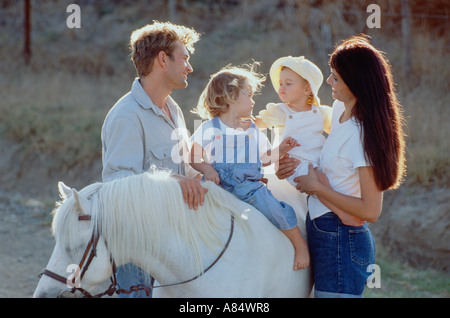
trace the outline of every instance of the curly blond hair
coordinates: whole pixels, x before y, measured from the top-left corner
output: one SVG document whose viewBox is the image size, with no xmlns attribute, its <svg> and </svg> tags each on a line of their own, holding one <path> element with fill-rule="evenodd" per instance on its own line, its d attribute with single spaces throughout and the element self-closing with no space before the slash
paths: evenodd
<svg viewBox="0 0 450 318">
<path fill-rule="evenodd" d="M 200 34 L 195 31 L 194 29 L 183 26 L 173 24 L 169 22 L 164 22 L 153 21 L 153 23 L 145 26 L 132 32 L 129 44 L 131 52 L 131 59 L 133 62 L 139 77 L 142 77 L 150 74 L 155 58 L 162 50 L 171 58 L 174 49 L 178 43 L 184 44 L 191 54 L 195 51 L 193 44 L 197 42 L 200 38 Z"/>
<path fill-rule="evenodd" d="M 240 91 L 248 87 L 253 94 L 259 92 L 265 80 L 265 76 L 256 72 L 255 69 L 260 63 L 256 62 L 239 67 L 229 65 L 212 75 L 207 85 L 199 98 L 196 108 L 191 111 L 198 115 L 203 119 L 210 119 L 228 111 L 229 105 L 230 103 L 234 103 L 238 100 Z"/>
</svg>

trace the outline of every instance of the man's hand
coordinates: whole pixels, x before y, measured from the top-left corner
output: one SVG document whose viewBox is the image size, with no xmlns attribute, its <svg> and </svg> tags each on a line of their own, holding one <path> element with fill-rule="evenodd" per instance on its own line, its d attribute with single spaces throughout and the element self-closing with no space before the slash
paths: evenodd
<svg viewBox="0 0 450 318">
<path fill-rule="evenodd" d="M 190 209 L 198 210 L 198 205 L 203 206 L 205 193 L 209 190 L 201 186 L 200 178 L 191 179 L 184 176 L 178 175 L 173 175 L 178 181 L 181 187 L 183 195 L 183 198 L 186 204 L 188 204 Z"/>
</svg>

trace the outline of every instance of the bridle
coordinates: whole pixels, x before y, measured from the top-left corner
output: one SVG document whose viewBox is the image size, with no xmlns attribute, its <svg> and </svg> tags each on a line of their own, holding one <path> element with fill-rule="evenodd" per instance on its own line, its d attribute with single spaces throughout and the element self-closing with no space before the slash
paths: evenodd
<svg viewBox="0 0 450 318">
<path fill-rule="evenodd" d="M 110 278 L 111 283 L 109 287 L 103 292 L 92 296 L 88 291 L 82 288 L 80 283 L 93 259 L 97 256 L 97 247 L 100 235 L 98 230 L 94 229 L 91 237 L 88 243 L 82 258 L 77 268 L 77 272 L 73 276 L 71 281 L 67 278 L 46 269 L 44 269 L 38 277 L 40 278 L 45 275 L 51 278 L 69 286 L 73 286 L 71 290 L 65 290 L 60 293 L 59 296 L 64 292 L 68 291 L 73 294 L 77 291 L 81 292 L 86 298 L 99 298 L 106 295 L 111 296 L 115 293 L 118 294 L 123 293 L 128 294 L 142 290 L 143 290 L 148 297 L 154 288 L 158 288 L 167 287 L 184 284 L 195 280 L 203 275 L 215 265 L 223 255 L 227 249 L 231 241 L 234 231 L 234 217 L 231 215 L 231 226 L 229 236 L 221 252 L 211 264 L 204 270 L 197 275 L 190 279 L 175 283 L 162 285 L 153 286 L 153 282 L 148 286 L 141 284 L 131 286 L 128 290 L 120 288 L 116 276 L 116 264 L 110 252 L 110 261 L 112 269 L 112 274 Z M 79 221 L 91 220 L 91 215 L 83 215 L 78 217 Z M 81 271 L 79 276 L 76 274 Z"/>
<path fill-rule="evenodd" d="M 71 281 L 67 278 L 66 278 L 47 269 L 44 269 L 38 277 L 42 277 L 42 275 L 45 275 L 60 282 L 69 286 L 73 286 L 70 292 L 74 293 L 79 290 L 85 297 L 94 297 L 98 298 L 106 295 L 110 296 L 114 294 L 117 284 L 117 282 L 114 271 L 110 279 L 112 283 L 106 291 L 97 295 L 92 295 L 87 291 L 80 286 L 81 281 L 83 278 L 92 261 L 97 255 L 97 247 L 100 236 L 98 231 L 94 230 L 85 250 L 83 256 Z M 91 216 L 88 215 L 78 216 L 78 221 L 91 220 Z M 111 258 L 113 269 L 115 269 L 115 265 L 113 260 Z M 81 271 L 80 275 L 77 274 Z M 62 291 L 65 292 L 66 290 Z"/>
</svg>

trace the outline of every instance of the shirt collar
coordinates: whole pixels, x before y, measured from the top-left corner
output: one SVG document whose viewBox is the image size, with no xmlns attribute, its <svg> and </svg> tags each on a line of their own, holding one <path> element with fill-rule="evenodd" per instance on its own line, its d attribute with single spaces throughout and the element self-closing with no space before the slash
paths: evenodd
<svg viewBox="0 0 450 318">
<path fill-rule="evenodd" d="M 159 107 L 154 104 L 143 88 L 139 80 L 139 78 L 136 78 L 133 83 L 132 86 L 131 92 L 133 96 L 141 107 L 145 109 L 159 109 Z M 170 95 L 166 100 L 167 105 L 171 110 L 171 111 L 176 109 L 177 105 L 175 101 L 174 101 Z"/>
<path fill-rule="evenodd" d="M 145 109 L 150 109 L 157 106 L 153 104 L 153 103 L 143 88 L 139 80 L 139 78 L 136 78 L 133 83 L 132 86 L 131 92 L 133 96 L 141 107 Z"/>
<path fill-rule="evenodd" d="M 156 114 L 163 115 L 163 114 L 160 108 L 154 104 L 143 88 L 138 77 L 133 81 L 131 92 L 133 96 L 137 102 L 142 108 L 147 110 L 152 109 Z M 178 125 L 178 107 L 177 103 L 173 100 L 171 96 L 167 96 L 166 103 L 172 115 L 173 120 L 175 125 Z"/>
</svg>

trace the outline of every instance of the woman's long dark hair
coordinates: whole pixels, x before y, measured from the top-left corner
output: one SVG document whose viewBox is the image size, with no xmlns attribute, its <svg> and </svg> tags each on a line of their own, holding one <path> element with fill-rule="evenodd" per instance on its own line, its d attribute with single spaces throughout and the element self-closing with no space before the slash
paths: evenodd
<svg viewBox="0 0 450 318">
<path fill-rule="evenodd" d="M 406 165 L 404 151 L 405 147 L 403 126 L 404 122 L 401 106 L 396 96 L 392 74 L 390 66 L 382 53 L 370 44 L 365 36 L 352 36 L 337 47 L 330 57 L 329 64 L 340 76 L 356 98 L 357 101 L 353 108 L 353 116 L 362 128 L 364 151 L 373 169 L 376 184 L 381 191 L 396 188 L 400 185 L 406 172 Z"/>
</svg>

